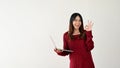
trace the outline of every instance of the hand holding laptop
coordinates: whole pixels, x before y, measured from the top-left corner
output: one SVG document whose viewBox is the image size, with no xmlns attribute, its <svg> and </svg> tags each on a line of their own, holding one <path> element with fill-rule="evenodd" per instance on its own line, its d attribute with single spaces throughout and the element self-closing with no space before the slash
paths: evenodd
<svg viewBox="0 0 120 68">
<path fill-rule="evenodd" d="M 64 51 L 69 52 L 74 52 L 72 50 L 60 49 L 57 48 L 55 43 L 52 37 L 50 35 L 50 38 L 52 42 L 53 43 L 55 48 L 54 51 L 58 53 L 60 53 Z"/>
<path fill-rule="evenodd" d="M 55 48 L 54 51 L 58 53 L 63 52 L 63 51 L 66 52 L 74 52 L 71 50 L 61 49 Z"/>
<path fill-rule="evenodd" d="M 57 53 L 61 53 L 64 52 L 60 49 L 55 48 L 54 51 Z"/>
</svg>

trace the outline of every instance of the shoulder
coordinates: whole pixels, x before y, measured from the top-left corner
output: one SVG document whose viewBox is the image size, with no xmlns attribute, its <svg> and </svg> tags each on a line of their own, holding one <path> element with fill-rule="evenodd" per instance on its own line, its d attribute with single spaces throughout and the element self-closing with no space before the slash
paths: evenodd
<svg viewBox="0 0 120 68">
<path fill-rule="evenodd" d="M 68 35 L 68 31 L 67 30 L 64 34 L 64 35 Z"/>
<path fill-rule="evenodd" d="M 68 36 L 68 31 L 66 31 L 63 35 L 64 38 L 67 38 Z"/>
</svg>

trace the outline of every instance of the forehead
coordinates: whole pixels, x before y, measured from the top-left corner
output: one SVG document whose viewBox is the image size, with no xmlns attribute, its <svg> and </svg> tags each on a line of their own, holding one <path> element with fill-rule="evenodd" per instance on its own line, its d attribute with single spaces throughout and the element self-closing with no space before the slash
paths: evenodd
<svg viewBox="0 0 120 68">
<path fill-rule="evenodd" d="M 77 15 L 75 19 L 80 19 L 79 15 L 78 17 Z"/>
</svg>

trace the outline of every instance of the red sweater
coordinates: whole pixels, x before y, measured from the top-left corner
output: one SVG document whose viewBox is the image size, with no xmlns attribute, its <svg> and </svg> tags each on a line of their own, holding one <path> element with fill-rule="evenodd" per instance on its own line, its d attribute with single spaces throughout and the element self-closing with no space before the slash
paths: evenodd
<svg viewBox="0 0 120 68">
<path fill-rule="evenodd" d="M 73 40 L 69 40 L 68 33 L 69 32 L 64 33 L 63 40 L 64 45 L 63 48 L 64 49 L 72 50 L 74 52 L 69 53 L 71 52 L 66 52 L 64 51 L 60 53 L 57 54 L 63 56 L 69 55 L 70 63 L 70 68 L 95 68 L 92 57 L 91 52 L 91 51 L 94 47 L 94 43 L 92 39 L 93 35 L 92 37 L 92 32 L 90 31 L 85 31 L 86 35 L 86 40 L 85 40 L 81 38 L 79 38 L 79 35 L 74 35 L 74 39 Z"/>
</svg>

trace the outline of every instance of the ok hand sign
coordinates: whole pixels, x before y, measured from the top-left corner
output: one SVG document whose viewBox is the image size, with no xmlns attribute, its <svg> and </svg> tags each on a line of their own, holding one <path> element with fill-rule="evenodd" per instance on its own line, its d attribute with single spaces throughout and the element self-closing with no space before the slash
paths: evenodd
<svg viewBox="0 0 120 68">
<path fill-rule="evenodd" d="M 87 31 L 91 31 L 92 29 L 93 24 L 92 21 L 88 21 L 88 23 L 85 27 L 84 29 Z"/>
</svg>

